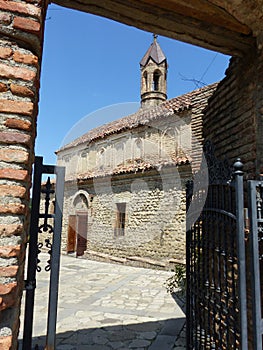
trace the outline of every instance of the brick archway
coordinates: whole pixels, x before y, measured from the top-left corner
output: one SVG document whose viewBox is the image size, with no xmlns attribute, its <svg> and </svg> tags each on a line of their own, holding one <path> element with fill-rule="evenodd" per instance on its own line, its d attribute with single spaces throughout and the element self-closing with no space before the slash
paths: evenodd
<svg viewBox="0 0 263 350">
<path fill-rule="evenodd" d="M 0 212 L 1 216 L 0 227 L 0 275 L 1 279 L 0 288 L 0 349 L 16 349 L 19 320 L 20 299 L 22 295 L 25 246 L 27 240 L 31 175 L 31 170 L 34 159 L 34 145 L 36 133 L 36 122 L 38 111 L 40 76 L 45 17 L 48 4 L 48 0 L 0 0 L 0 114 L 1 118 L 0 141 L 1 145 L 0 154 Z M 223 154 L 226 152 L 230 159 L 241 153 L 248 165 L 246 170 L 253 174 L 262 172 L 260 155 L 263 150 L 262 131 L 263 77 L 262 31 L 260 18 L 262 11 L 256 1 L 247 0 L 237 7 L 237 1 L 225 1 L 225 14 L 220 7 L 217 13 L 224 19 L 222 28 L 216 23 L 207 22 L 220 17 L 208 15 L 217 10 L 216 1 L 209 1 L 202 11 L 198 6 L 198 2 L 190 1 L 196 12 L 186 7 L 187 15 L 180 13 L 179 1 L 165 1 L 155 2 L 157 6 L 142 4 L 134 1 L 128 6 L 108 0 L 104 2 L 104 7 L 97 7 L 88 1 L 81 1 L 78 9 L 97 14 L 151 31 L 231 54 L 238 55 L 242 58 L 232 61 L 232 67 L 224 83 L 220 85 L 216 96 L 211 103 L 210 109 L 205 121 L 205 136 L 210 135 L 219 146 L 219 153 Z M 74 1 L 55 1 L 63 5 L 77 7 Z M 204 22 L 209 24 L 205 26 L 200 26 Z M 170 16 L 162 16 L 168 12 Z"/>
</svg>

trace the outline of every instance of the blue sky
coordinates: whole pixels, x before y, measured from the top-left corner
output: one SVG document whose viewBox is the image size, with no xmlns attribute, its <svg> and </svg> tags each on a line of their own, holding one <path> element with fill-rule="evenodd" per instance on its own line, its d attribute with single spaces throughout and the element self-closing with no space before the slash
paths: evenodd
<svg viewBox="0 0 263 350">
<path fill-rule="evenodd" d="M 152 33 L 145 32 L 104 18 L 68 9 L 52 4 L 49 8 L 45 25 L 45 36 L 42 66 L 37 138 L 36 143 L 36 154 L 44 157 L 44 162 L 51 164 L 56 163 L 55 151 L 60 147 L 65 137 L 76 124 L 82 119 L 78 129 L 81 134 L 96 126 L 131 113 L 137 109 L 140 98 L 140 72 L 139 63 L 152 41 Z M 159 36 L 158 41 L 167 57 L 169 67 L 168 74 L 168 99 L 193 90 L 197 87 L 192 80 L 201 80 L 205 85 L 221 80 L 229 63 L 229 57 L 218 53 Z M 123 108 L 113 107 L 106 107 L 117 104 L 122 104 Z"/>
</svg>

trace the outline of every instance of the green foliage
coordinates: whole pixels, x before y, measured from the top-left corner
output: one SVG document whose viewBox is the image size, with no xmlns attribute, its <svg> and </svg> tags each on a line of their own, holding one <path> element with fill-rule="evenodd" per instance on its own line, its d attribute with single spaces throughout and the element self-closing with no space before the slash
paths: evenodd
<svg viewBox="0 0 263 350">
<path fill-rule="evenodd" d="M 184 265 L 176 265 L 174 275 L 168 278 L 165 283 L 165 286 L 167 290 L 167 292 L 179 294 L 183 297 L 185 297 L 186 293 L 186 266 Z"/>
</svg>

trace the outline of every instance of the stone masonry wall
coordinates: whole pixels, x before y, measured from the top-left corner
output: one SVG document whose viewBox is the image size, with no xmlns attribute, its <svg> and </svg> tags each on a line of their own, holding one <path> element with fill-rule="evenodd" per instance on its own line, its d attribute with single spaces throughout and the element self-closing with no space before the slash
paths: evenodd
<svg viewBox="0 0 263 350">
<path fill-rule="evenodd" d="M 151 162 L 154 164 L 161 161 L 170 161 L 176 157 L 184 157 L 191 156 L 191 112 L 184 111 L 179 113 L 154 120 L 148 123 L 147 127 L 143 126 L 134 128 L 120 133 L 115 133 L 99 140 L 96 140 L 87 146 L 87 143 L 83 143 L 77 146 L 70 147 L 58 152 L 58 165 L 66 167 L 66 180 L 71 180 L 83 175 L 96 176 L 114 172 L 119 167 L 125 168 L 131 164 L 131 162 L 141 160 L 147 162 Z"/>
<path fill-rule="evenodd" d="M 17 335 L 19 324 L 20 300 L 23 288 L 23 276 L 25 252 L 25 243 L 27 239 L 29 206 L 29 191 L 31 183 L 31 167 L 33 159 L 34 142 L 36 131 L 36 121 L 39 85 L 40 65 L 42 50 L 43 26 L 47 2 L 43 0 L 13 1 L 0 0 L 0 141 L 1 145 L 0 152 L 0 350 L 17 349 Z"/>
<path fill-rule="evenodd" d="M 81 187 L 82 194 L 86 192 L 86 197 L 92 199 L 89 204 L 88 213 L 88 249 L 121 257 L 133 256 L 144 257 L 162 261 L 174 258 L 184 262 L 185 256 L 185 180 L 191 176 L 189 169 L 184 166 L 184 171 L 179 173 L 177 169 L 166 169 L 159 173 L 155 171 L 119 176 L 110 180 L 106 178 L 96 179 Z M 75 209 L 72 205 L 76 194 L 76 189 L 66 185 L 64 208 L 63 241 L 63 248 L 66 248 L 68 215 L 74 213 Z M 116 209 L 117 203 L 126 203 L 125 236 L 115 237 L 114 232 L 116 221 Z"/>
</svg>

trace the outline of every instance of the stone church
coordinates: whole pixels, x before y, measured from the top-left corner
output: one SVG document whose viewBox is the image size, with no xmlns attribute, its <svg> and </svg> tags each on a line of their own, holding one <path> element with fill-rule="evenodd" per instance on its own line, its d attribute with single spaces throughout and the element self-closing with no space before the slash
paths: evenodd
<svg viewBox="0 0 263 350">
<path fill-rule="evenodd" d="M 186 215 L 185 184 L 198 168 L 201 159 L 202 137 L 202 117 L 209 98 L 216 89 L 217 84 L 210 85 L 167 101 L 167 60 L 155 36 L 153 41 L 140 63 L 141 75 L 141 108 L 135 113 L 93 129 L 57 151 L 58 165 L 66 167 L 63 234 L 63 249 L 70 253 L 76 252 L 76 256 L 81 256 L 142 266 L 154 266 L 168 268 L 175 262 L 183 262 L 185 255 L 185 223 Z"/>
</svg>

